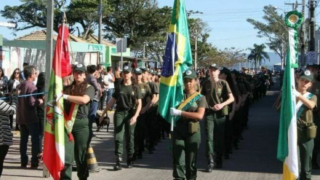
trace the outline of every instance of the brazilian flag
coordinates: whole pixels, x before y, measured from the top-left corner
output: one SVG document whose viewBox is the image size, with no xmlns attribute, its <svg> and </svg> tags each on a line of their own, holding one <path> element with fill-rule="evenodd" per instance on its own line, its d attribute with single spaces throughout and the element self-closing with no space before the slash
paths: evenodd
<svg viewBox="0 0 320 180">
<path fill-rule="evenodd" d="M 190 68 L 192 65 L 192 56 L 189 36 L 189 32 L 185 4 L 185 0 L 175 0 L 173 10 L 168 36 L 162 71 L 160 83 L 159 102 L 158 111 L 160 115 L 170 123 L 175 123 L 170 115 L 170 108 L 175 107 L 181 103 L 183 99 L 183 72 Z"/>
</svg>

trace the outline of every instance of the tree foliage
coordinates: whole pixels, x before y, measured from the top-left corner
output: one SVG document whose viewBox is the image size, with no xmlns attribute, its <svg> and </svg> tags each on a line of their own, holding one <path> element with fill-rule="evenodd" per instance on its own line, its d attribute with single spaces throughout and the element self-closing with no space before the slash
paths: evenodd
<svg viewBox="0 0 320 180">
<path fill-rule="evenodd" d="M 156 0 L 102 0 L 102 8 L 104 37 L 114 42 L 115 38 L 126 37 L 130 37 L 130 47 L 135 56 L 140 58 L 144 57 L 143 51 L 146 58 L 157 61 L 162 61 L 166 46 L 167 35 L 172 13 L 172 8 L 167 6 L 159 8 Z M 79 36 L 85 39 L 95 31 L 98 27 L 99 7 L 99 0 L 54 0 L 54 30 L 57 31 L 59 25 L 62 21 L 62 11 L 66 11 L 67 20 L 70 32 Z M 195 52 L 195 45 L 197 39 L 197 46 L 198 62 L 199 66 L 206 66 L 212 63 L 217 63 L 223 65 L 230 66 L 242 59 L 240 51 L 232 49 L 219 50 L 208 42 L 210 30 L 208 24 L 198 18 L 188 18 L 190 37 L 190 41 L 193 55 Z M 20 0 L 22 5 L 14 6 L 6 6 L 0 13 L 3 17 L 18 25 L 14 31 L 20 31 L 36 27 L 46 28 L 47 7 L 47 0 Z"/>
<path fill-rule="evenodd" d="M 260 45 L 254 44 L 254 47 L 253 48 L 249 48 L 251 52 L 250 53 L 247 58 L 250 61 L 254 61 L 255 67 L 256 70 L 257 68 L 257 63 L 261 64 L 261 62 L 266 60 L 267 58 L 269 61 L 269 56 L 267 52 L 265 52 L 265 48 L 267 47 L 263 44 Z"/>
<path fill-rule="evenodd" d="M 171 8 L 167 7 L 159 8 L 156 0 L 109 0 L 108 2 L 112 10 L 108 16 L 104 17 L 103 22 L 105 26 L 105 30 L 112 33 L 113 37 L 130 37 L 130 44 L 132 48 L 141 48 L 146 40 L 155 36 L 167 29 L 170 16 Z"/>
<path fill-rule="evenodd" d="M 94 30 L 96 30 L 98 26 L 99 10 L 99 1 L 85 0 L 72 0 L 68 7 L 67 15 L 68 21 L 76 25 L 80 25 L 81 29 L 77 26 L 78 36 L 80 36 L 86 40 L 87 36 L 94 33 Z M 110 11 L 109 7 L 108 2 L 107 0 L 102 0 L 102 5 L 101 12 L 104 16 L 108 16 L 109 11 Z"/>
<path fill-rule="evenodd" d="M 16 29 L 14 30 L 19 31 L 29 29 L 34 27 L 38 27 L 45 28 L 46 26 L 47 9 L 46 7 L 47 1 L 39 0 L 19 0 L 23 3 L 22 4 L 18 6 L 6 6 L 3 8 L 5 9 L 0 11 L 1 15 L 12 23 L 16 23 L 17 25 Z M 58 1 L 60 0 L 54 0 L 55 9 L 54 12 L 55 17 L 54 22 L 54 30 L 57 30 L 59 22 L 62 22 L 62 17 L 60 9 L 66 1 L 67 0 Z"/>
<path fill-rule="evenodd" d="M 258 30 L 258 37 L 265 38 L 267 38 L 268 42 L 269 43 L 265 43 L 269 46 L 269 48 L 279 55 L 282 60 L 286 59 L 285 58 L 286 50 L 288 39 L 287 27 L 286 26 L 284 20 L 284 16 L 277 13 L 277 9 L 270 5 L 269 6 L 265 6 L 263 11 L 265 15 L 264 14 L 263 18 L 265 22 L 260 22 L 250 18 L 246 20 L 255 27 L 254 28 Z"/>
<path fill-rule="evenodd" d="M 62 11 L 66 11 L 67 21 L 69 25 L 69 29 L 71 33 L 74 33 L 76 29 L 78 31 L 78 35 L 84 38 L 88 35 L 93 33 L 97 25 L 98 19 L 98 1 L 86 0 L 74 0 L 70 1 L 64 0 L 54 0 L 54 25 L 53 29 L 56 31 L 58 30 L 58 26 L 62 23 Z M 17 6 L 5 6 L 4 10 L 0 11 L 0 14 L 11 22 L 17 24 L 17 27 L 13 30 L 20 31 L 36 27 L 46 28 L 47 24 L 47 0 L 20 0 L 22 4 Z M 103 0 L 103 6 L 102 11 L 106 16 L 109 8 L 107 4 L 107 0 Z"/>
</svg>

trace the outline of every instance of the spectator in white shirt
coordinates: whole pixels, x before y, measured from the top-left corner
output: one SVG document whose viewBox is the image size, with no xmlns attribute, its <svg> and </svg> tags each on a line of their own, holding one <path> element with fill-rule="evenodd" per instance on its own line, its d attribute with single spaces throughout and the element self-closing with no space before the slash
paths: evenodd
<svg viewBox="0 0 320 180">
<path fill-rule="evenodd" d="M 105 86 L 107 86 L 107 98 L 106 103 L 110 103 L 108 102 L 112 99 L 112 95 L 114 91 L 114 84 L 115 78 L 113 72 L 112 74 L 112 69 L 111 67 L 107 67 L 107 75 L 105 75 L 103 81 Z"/>
</svg>

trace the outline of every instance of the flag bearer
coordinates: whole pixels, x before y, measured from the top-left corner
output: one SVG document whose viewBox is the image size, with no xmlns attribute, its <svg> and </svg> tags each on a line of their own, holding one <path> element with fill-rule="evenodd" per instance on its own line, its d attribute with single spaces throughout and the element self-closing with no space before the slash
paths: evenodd
<svg viewBox="0 0 320 180">
<path fill-rule="evenodd" d="M 220 71 L 218 66 L 216 64 L 212 64 L 209 68 L 210 74 L 210 79 L 205 82 L 202 90 L 202 94 L 206 96 L 206 99 L 208 103 L 208 108 L 206 111 L 205 119 L 206 135 L 206 153 L 208 160 L 207 172 L 212 172 L 213 167 L 218 168 L 222 168 L 222 159 L 224 151 L 225 124 L 226 119 L 226 115 L 228 115 L 228 105 L 234 101 L 234 98 L 227 82 L 219 79 L 219 75 Z M 215 151 L 215 159 L 213 156 Z"/>
<path fill-rule="evenodd" d="M 317 96 L 307 92 L 307 91 L 312 85 L 313 78 L 313 74 L 308 70 L 307 70 L 299 74 L 297 90 L 295 94 L 297 98 L 297 106 L 296 104 L 297 113 L 298 145 L 299 167 L 300 171 L 299 180 L 311 180 L 311 172 L 312 168 L 311 165 L 312 153 L 314 146 L 314 141 L 316 130 L 313 119 L 313 111 L 311 111 L 315 108 L 317 101 Z"/>
<path fill-rule="evenodd" d="M 116 165 L 114 166 L 114 170 L 121 170 L 122 168 L 121 166 L 123 150 L 123 140 L 124 134 L 126 139 L 127 159 L 127 167 L 132 169 L 133 165 L 134 145 L 134 133 L 137 119 L 139 115 L 141 108 L 141 92 L 139 86 L 135 85 L 131 80 L 132 76 L 131 67 L 126 64 L 123 68 L 123 72 L 122 76 L 123 80 L 116 88 L 111 100 L 108 104 L 106 108 L 103 112 L 100 118 L 101 123 L 106 112 L 112 108 L 115 102 L 117 104 L 116 109 L 114 115 L 114 123 L 115 129 L 114 133 L 115 145 Z"/>
<path fill-rule="evenodd" d="M 175 180 L 183 180 L 181 179 L 195 180 L 197 176 L 197 168 L 196 166 L 198 150 L 200 145 L 201 137 L 199 121 L 203 118 L 205 111 L 207 105 L 206 98 L 200 94 L 196 91 L 197 83 L 197 78 L 196 73 L 188 69 L 184 74 L 184 85 L 185 89 L 184 100 L 178 107 L 177 109 L 173 108 L 169 109 L 172 116 L 176 116 L 179 120 L 177 121 L 176 126 L 174 130 L 172 138 L 173 156 L 173 176 Z"/>
<path fill-rule="evenodd" d="M 90 132 L 88 115 L 89 113 L 90 103 L 94 96 L 95 91 L 93 87 L 87 84 L 86 80 L 85 68 L 83 64 L 78 64 L 73 71 L 74 82 L 70 85 L 65 87 L 63 96 L 62 97 L 66 100 L 64 101 L 65 113 L 72 119 L 66 119 L 70 121 L 67 123 L 67 132 L 71 131 L 65 138 L 65 166 L 61 174 L 61 179 L 68 180 L 72 178 L 72 169 L 73 159 L 74 157 L 77 165 L 77 174 L 80 180 L 85 180 L 88 178 L 89 174 L 87 166 L 87 159 L 86 157 L 88 146 L 90 142 Z"/>
</svg>

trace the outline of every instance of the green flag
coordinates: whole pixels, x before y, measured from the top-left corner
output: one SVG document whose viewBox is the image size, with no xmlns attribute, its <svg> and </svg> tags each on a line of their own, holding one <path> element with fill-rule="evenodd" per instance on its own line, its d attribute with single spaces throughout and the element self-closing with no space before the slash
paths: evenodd
<svg viewBox="0 0 320 180">
<path fill-rule="evenodd" d="M 166 119 L 170 123 L 172 123 L 172 119 L 169 111 L 171 107 L 175 107 L 182 102 L 183 98 L 183 79 L 182 75 L 192 64 L 192 56 L 189 35 L 188 25 L 185 4 L 185 0 L 175 0 L 173 10 L 168 36 L 162 71 L 160 83 L 159 104 L 158 110 L 161 116 Z"/>
</svg>

